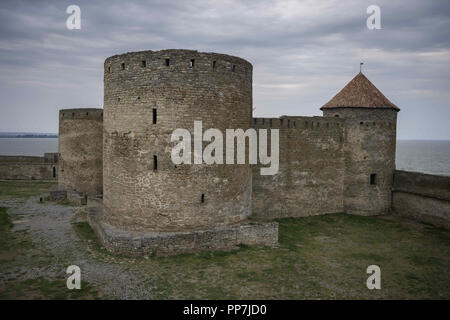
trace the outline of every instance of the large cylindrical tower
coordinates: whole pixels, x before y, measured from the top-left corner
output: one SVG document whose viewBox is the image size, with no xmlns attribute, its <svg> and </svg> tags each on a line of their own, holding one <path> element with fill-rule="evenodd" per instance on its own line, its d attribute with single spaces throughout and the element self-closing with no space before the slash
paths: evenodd
<svg viewBox="0 0 450 320">
<path fill-rule="evenodd" d="M 194 121 L 202 121 L 203 129 L 216 128 L 225 133 L 225 129 L 247 129 L 251 127 L 252 113 L 252 65 L 243 59 L 223 54 L 205 53 L 189 50 L 165 50 L 128 53 L 109 57 L 104 64 L 104 151 L 103 166 L 104 190 L 102 221 L 113 227 L 133 231 L 153 231 L 157 232 L 199 230 L 239 223 L 251 214 L 251 172 L 249 164 L 236 165 L 174 164 L 171 159 L 171 150 L 176 143 L 171 142 L 171 133 L 179 127 L 190 131 L 194 141 Z"/>
<path fill-rule="evenodd" d="M 102 136 L 103 130 L 103 109 L 84 108 L 82 109 L 64 109 L 59 111 L 59 125 L 58 148 L 59 157 L 58 174 L 58 188 L 63 190 L 72 191 L 91 196 L 96 196 L 102 193 L 103 184 L 102 177 L 102 148 L 103 140 Z"/>
</svg>

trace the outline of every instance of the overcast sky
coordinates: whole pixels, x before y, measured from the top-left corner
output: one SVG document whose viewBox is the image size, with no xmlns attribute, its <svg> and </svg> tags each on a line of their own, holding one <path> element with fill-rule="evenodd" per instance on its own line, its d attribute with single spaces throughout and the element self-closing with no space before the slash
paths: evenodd
<svg viewBox="0 0 450 320">
<path fill-rule="evenodd" d="M 0 131 L 57 132 L 58 110 L 62 108 L 103 107 L 103 61 L 109 56 L 130 51 L 181 48 L 235 55 L 250 61 L 254 67 L 254 116 L 321 115 L 320 107 L 330 99 L 359 72 L 359 61 L 364 62 L 363 72 L 391 101 L 400 107 L 398 130 L 398 139 L 450 139 L 450 0 L 345 1 L 341 0 L 281 1 L 222 0 L 156 1 L 0 1 Z M 76 3 L 81 9 L 81 30 L 67 30 L 66 25 L 66 7 Z M 377 4 L 381 9 L 381 30 L 369 30 L 366 25 L 368 5 Z"/>
</svg>

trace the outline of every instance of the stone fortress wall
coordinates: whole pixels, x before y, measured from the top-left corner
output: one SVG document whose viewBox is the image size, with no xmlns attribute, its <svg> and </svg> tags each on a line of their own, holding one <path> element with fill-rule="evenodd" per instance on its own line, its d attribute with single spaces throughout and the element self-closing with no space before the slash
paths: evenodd
<svg viewBox="0 0 450 320">
<path fill-rule="evenodd" d="M 362 110 L 354 108 L 324 109 L 324 117 L 297 117 L 285 116 L 278 118 L 254 118 L 254 128 L 278 128 L 280 132 L 280 169 L 278 174 L 273 176 L 259 176 L 259 165 L 253 167 L 253 215 L 265 219 L 305 216 L 339 212 L 362 215 L 386 214 L 390 212 L 392 182 L 395 165 L 396 111 L 389 109 Z"/>
<path fill-rule="evenodd" d="M 58 176 L 58 190 L 74 191 L 83 195 L 96 196 L 101 194 L 103 189 L 102 172 L 102 162 L 103 153 L 102 149 L 103 139 L 103 109 L 85 108 L 80 109 L 63 109 L 59 111 L 59 125 L 58 148 L 59 157 Z"/>
<path fill-rule="evenodd" d="M 394 178 L 392 208 L 394 213 L 406 217 L 447 229 L 450 229 L 450 177 L 403 171 L 395 171 Z"/>
<path fill-rule="evenodd" d="M 71 190 L 91 196 L 103 192 L 103 208 L 89 214 L 89 222 L 108 250 L 128 254 L 171 253 L 233 247 L 240 243 L 273 245 L 277 243 L 277 223 L 255 222 L 284 217 L 296 217 L 341 212 L 360 215 L 388 214 L 393 209 L 404 216 L 399 204 L 405 203 L 405 198 L 417 193 L 406 190 L 402 173 L 396 181 L 397 187 L 392 198 L 394 178 L 397 108 L 361 73 L 323 107 L 323 117 L 283 116 L 279 118 L 252 118 L 252 64 L 240 58 L 217 53 L 203 53 L 191 50 L 163 50 L 127 53 L 110 57 L 104 62 L 104 109 L 69 109 L 60 111 L 58 184 L 60 189 Z M 171 159 L 171 152 L 176 143 L 170 141 L 172 132 L 180 127 L 194 133 L 194 121 L 202 121 L 203 129 L 216 128 L 224 132 L 228 129 L 279 129 L 280 162 L 278 174 L 264 176 L 260 174 L 261 165 L 174 164 Z M 203 148 L 210 142 L 203 142 Z"/>
<path fill-rule="evenodd" d="M 229 128 L 240 128 L 246 130 L 252 126 L 252 65 L 241 58 L 215 53 L 202 53 L 191 50 L 138 51 L 107 58 L 104 65 L 103 179 L 103 209 L 99 212 L 90 212 L 89 222 L 104 245 L 110 251 L 128 254 L 168 254 L 192 251 L 233 248 L 240 244 L 255 245 L 275 245 L 278 240 L 278 223 L 251 223 L 247 221 L 251 213 L 252 175 L 250 164 L 235 165 L 219 164 L 174 164 L 171 159 L 171 150 L 178 142 L 171 142 L 171 133 L 178 128 L 194 133 L 194 121 L 201 121 L 204 129 L 215 128 L 224 132 Z"/>
<path fill-rule="evenodd" d="M 7 180 L 56 180 L 57 178 L 58 157 L 57 153 L 45 153 L 43 157 L 33 156 L 0 156 L 0 179 Z"/>
<path fill-rule="evenodd" d="M 189 50 L 164 50 L 155 52 L 149 51 L 129 53 L 111 57 L 105 60 L 104 95 L 104 199 L 103 220 L 113 226 L 136 230 L 173 231 L 201 229 L 236 223 L 245 219 L 251 214 L 251 165 L 175 165 L 171 159 L 171 150 L 175 144 L 170 142 L 171 132 L 179 127 L 193 132 L 194 120 L 201 120 L 204 128 L 216 128 L 224 132 L 228 128 L 250 128 L 252 117 L 252 65 L 243 59 L 221 54 L 205 53 Z"/>
<path fill-rule="evenodd" d="M 258 218 L 267 220 L 284 217 L 296 217 L 330 213 L 343 212 L 344 164 L 344 156 L 345 120 L 338 118 L 312 117 L 292 117 L 284 116 L 280 118 L 254 118 L 253 125 L 255 129 L 279 129 L 280 165 L 278 174 L 264 176 L 260 175 L 260 164 L 253 166 L 253 215 Z"/>
</svg>

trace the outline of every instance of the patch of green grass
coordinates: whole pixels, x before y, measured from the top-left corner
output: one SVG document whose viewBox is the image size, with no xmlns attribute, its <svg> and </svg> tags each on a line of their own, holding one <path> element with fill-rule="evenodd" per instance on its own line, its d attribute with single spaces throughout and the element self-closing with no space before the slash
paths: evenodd
<svg viewBox="0 0 450 320">
<path fill-rule="evenodd" d="M 378 263 L 378 264 L 385 261 L 386 260 L 384 256 L 377 254 L 373 253 L 355 252 L 356 253 L 352 253 L 347 256 L 351 259 L 367 261 L 374 261 Z"/>
<path fill-rule="evenodd" d="M 33 247 L 32 242 L 28 239 L 27 234 L 27 230 L 11 231 L 13 224 L 10 217 L 7 212 L 7 208 L 0 207 L 0 262 L 7 257 L 13 259 L 23 249 L 28 249 Z"/>
<path fill-rule="evenodd" d="M 88 283 L 82 281 L 80 290 L 75 289 L 69 290 L 66 285 L 66 280 L 54 280 L 42 277 L 33 279 L 29 279 L 22 281 L 14 281 L 8 282 L 0 288 L 0 299 L 36 299 L 55 300 L 90 299 L 100 299 L 103 295 L 99 290 Z"/>
<path fill-rule="evenodd" d="M 56 202 L 59 205 L 70 206 L 75 207 L 73 206 L 77 206 L 67 200 L 60 200 Z"/>
<path fill-rule="evenodd" d="M 447 270 L 450 265 L 450 232 L 442 229 L 435 233 L 429 231 L 427 226 L 394 217 L 365 217 L 340 214 L 319 216 L 279 219 L 279 248 L 240 246 L 238 250 L 228 251 L 204 252 L 193 254 L 181 254 L 173 256 L 152 256 L 147 259 L 114 256 L 114 261 L 138 273 L 144 283 L 151 287 L 152 298 L 165 299 L 340 299 L 446 299 L 450 298 L 450 281 Z M 366 288 L 367 267 L 373 264 L 379 265 L 382 273 L 382 290 L 370 290 Z M 87 222 L 73 224 L 78 233 L 99 253 L 105 253 Z"/>
<path fill-rule="evenodd" d="M 56 182 L 50 181 L 42 181 L 32 180 L 28 181 L 24 180 L 0 180 L 0 200 L 4 200 L 19 199 L 23 200 L 32 196 L 36 196 L 50 191 L 55 185 L 56 187 Z"/>
<path fill-rule="evenodd" d="M 0 268 L 3 263 L 10 261 L 14 261 L 18 259 L 24 252 L 33 248 L 34 247 L 28 236 L 28 231 L 24 230 L 12 231 L 13 224 L 10 217 L 7 212 L 7 208 L 0 207 Z"/>
<path fill-rule="evenodd" d="M 444 259 L 438 257 L 423 255 L 412 254 L 409 258 L 414 265 L 420 266 L 437 265 L 435 266 L 441 265 L 439 266 L 445 267 L 446 266 L 445 261 Z"/>
<path fill-rule="evenodd" d="M 103 253 L 107 253 L 107 251 L 102 247 L 95 234 L 94 231 L 87 222 L 83 221 L 79 221 L 81 222 L 72 222 L 72 226 L 75 231 L 80 238 L 86 242 L 96 250 L 100 251 Z"/>
<path fill-rule="evenodd" d="M 0 231 L 8 230 L 12 228 L 13 225 L 9 216 L 7 212 L 7 208 L 3 207 L 0 207 Z"/>
<path fill-rule="evenodd" d="M 144 258 L 142 257 L 131 258 L 125 255 L 112 253 L 108 251 L 104 248 L 95 234 L 94 230 L 91 227 L 86 221 L 72 221 L 71 223 L 74 230 L 78 237 L 86 243 L 90 250 L 94 252 L 98 258 L 113 258 L 114 261 L 122 259 L 131 261 L 135 259 L 144 260 Z"/>
</svg>

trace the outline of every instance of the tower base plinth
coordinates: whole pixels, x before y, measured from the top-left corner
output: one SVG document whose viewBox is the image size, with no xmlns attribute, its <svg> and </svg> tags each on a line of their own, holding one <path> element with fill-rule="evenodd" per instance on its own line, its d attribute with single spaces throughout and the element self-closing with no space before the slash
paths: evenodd
<svg viewBox="0 0 450 320">
<path fill-rule="evenodd" d="M 101 215 L 101 208 L 91 208 L 88 214 L 88 222 L 104 247 L 111 252 L 131 256 L 162 255 L 170 255 L 182 253 L 219 250 L 230 250 L 237 249 L 239 245 L 260 246 L 269 246 L 273 247 L 278 245 L 278 223 L 274 222 L 243 223 L 234 225 L 216 227 L 211 229 L 179 232 L 139 232 L 122 230 L 105 223 L 100 219 Z"/>
</svg>

